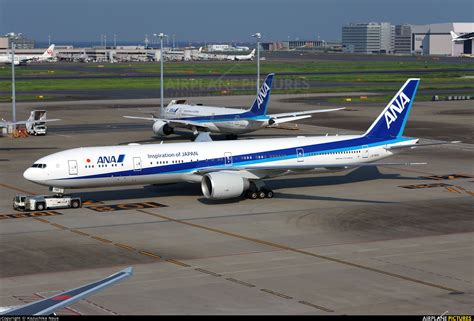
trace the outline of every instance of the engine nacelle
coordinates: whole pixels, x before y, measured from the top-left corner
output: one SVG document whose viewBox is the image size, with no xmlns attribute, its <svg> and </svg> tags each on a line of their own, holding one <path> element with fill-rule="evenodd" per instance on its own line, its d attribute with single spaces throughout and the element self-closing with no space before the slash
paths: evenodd
<svg viewBox="0 0 474 321">
<path fill-rule="evenodd" d="M 213 173 L 209 173 L 203 176 L 201 183 L 201 188 L 204 196 L 208 199 L 226 199 L 238 197 L 246 190 L 249 188 L 249 181 L 241 176 L 232 173 L 224 172 L 215 172 Z"/>
<path fill-rule="evenodd" d="M 167 123 L 163 121 L 159 120 L 155 121 L 152 128 L 155 135 L 160 136 L 166 136 L 172 134 L 174 131 L 172 127 Z"/>
</svg>

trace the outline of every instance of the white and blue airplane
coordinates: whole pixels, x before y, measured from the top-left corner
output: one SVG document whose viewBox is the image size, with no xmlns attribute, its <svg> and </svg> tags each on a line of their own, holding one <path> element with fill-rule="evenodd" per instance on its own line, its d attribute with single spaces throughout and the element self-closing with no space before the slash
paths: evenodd
<svg viewBox="0 0 474 321">
<path fill-rule="evenodd" d="M 74 289 L 68 290 L 48 298 L 42 299 L 34 302 L 19 306 L 4 307 L 0 307 L 0 315 L 11 316 L 40 315 L 50 315 L 61 309 L 73 304 L 76 302 L 119 282 L 133 275 L 133 268 L 129 267 L 125 269 L 107 277 L 92 283 L 86 284 Z"/>
<path fill-rule="evenodd" d="M 223 133 L 234 139 L 239 134 L 252 132 L 270 125 L 293 121 L 311 117 L 311 114 L 341 110 L 342 108 L 315 110 L 274 114 L 267 114 L 267 109 L 273 82 L 274 73 L 267 75 L 267 76 L 253 104 L 250 109 L 240 109 L 186 104 L 184 100 L 173 100 L 164 110 L 160 111 L 160 118 L 152 117 L 124 116 L 125 118 L 147 120 L 154 122 L 152 127 L 154 134 L 161 137 L 169 135 L 173 133 L 175 128 L 185 128 L 191 130 L 196 135 L 200 132 Z"/>
<path fill-rule="evenodd" d="M 226 199 L 239 197 L 243 194 L 252 199 L 258 198 L 273 197 L 273 192 L 265 187 L 263 180 L 272 177 L 309 172 L 320 173 L 343 170 L 365 166 L 392 165 L 414 165 L 418 163 L 381 163 L 377 161 L 393 155 L 407 148 L 419 146 L 417 138 L 403 137 L 403 131 L 417 91 L 419 79 L 408 79 L 367 131 L 361 135 L 330 136 L 199 142 L 141 145 L 88 147 L 71 149 L 52 154 L 40 159 L 24 172 L 24 177 L 31 182 L 47 186 L 60 195 L 67 188 L 79 188 L 153 184 L 177 182 L 199 182 L 204 196 L 209 199 Z M 201 133 L 200 135 L 209 137 L 209 133 Z"/>
</svg>

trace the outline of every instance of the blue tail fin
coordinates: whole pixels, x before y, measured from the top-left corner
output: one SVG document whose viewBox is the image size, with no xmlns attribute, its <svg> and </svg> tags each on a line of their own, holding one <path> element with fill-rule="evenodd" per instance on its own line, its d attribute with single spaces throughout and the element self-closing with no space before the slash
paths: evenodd
<svg viewBox="0 0 474 321">
<path fill-rule="evenodd" d="M 388 139 L 400 137 L 402 136 L 409 113 L 416 94 L 420 79 L 416 79 L 412 78 L 407 80 L 405 83 L 395 96 L 391 100 L 383 111 L 367 131 L 364 136 L 374 138 L 384 138 Z"/>
<path fill-rule="evenodd" d="M 257 115 L 265 115 L 266 113 L 269 100 L 273 81 L 274 73 L 270 73 L 272 74 L 267 75 L 263 84 L 250 110 L 250 112 L 251 112 Z"/>
</svg>

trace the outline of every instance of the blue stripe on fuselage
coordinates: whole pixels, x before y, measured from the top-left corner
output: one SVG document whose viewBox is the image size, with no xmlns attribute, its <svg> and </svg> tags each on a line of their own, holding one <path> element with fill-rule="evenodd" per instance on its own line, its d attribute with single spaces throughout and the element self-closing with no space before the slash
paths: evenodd
<svg viewBox="0 0 474 321">
<path fill-rule="evenodd" d="M 301 148 L 304 150 L 304 157 L 308 157 L 313 153 L 322 153 L 348 151 L 362 149 L 363 146 L 373 147 L 401 142 L 414 139 L 412 138 L 399 138 L 391 140 L 378 139 L 362 136 L 357 138 L 339 141 L 309 145 L 296 146 L 289 148 L 266 151 L 239 155 L 232 155 L 232 165 L 227 167 L 231 168 L 234 166 L 257 164 L 297 158 L 296 149 Z M 221 167 L 225 165 L 224 154 L 223 156 L 216 159 L 203 160 L 181 163 L 142 168 L 141 171 L 129 170 L 92 175 L 79 177 L 63 178 L 57 180 L 105 178 L 112 177 L 135 176 L 192 172 L 197 169 L 213 167 Z M 276 157 L 271 157 L 275 155 L 280 155 Z"/>
</svg>

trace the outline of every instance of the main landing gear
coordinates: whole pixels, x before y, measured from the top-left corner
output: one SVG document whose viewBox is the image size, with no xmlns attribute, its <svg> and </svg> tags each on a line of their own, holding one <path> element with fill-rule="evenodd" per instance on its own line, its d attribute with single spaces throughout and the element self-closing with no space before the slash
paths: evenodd
<svg viewBox="0 0 474 321">
<path fill-rule="evenodd" d="M 266 188 L 263 184 L 264 183 L 256 182 L 252 182 L 249 189 L 245 192 L 245 194 L 246 198 L 251 199 L 256 199 L 273 198 L 275 193 L 271 190 Z"/>
</svg>

